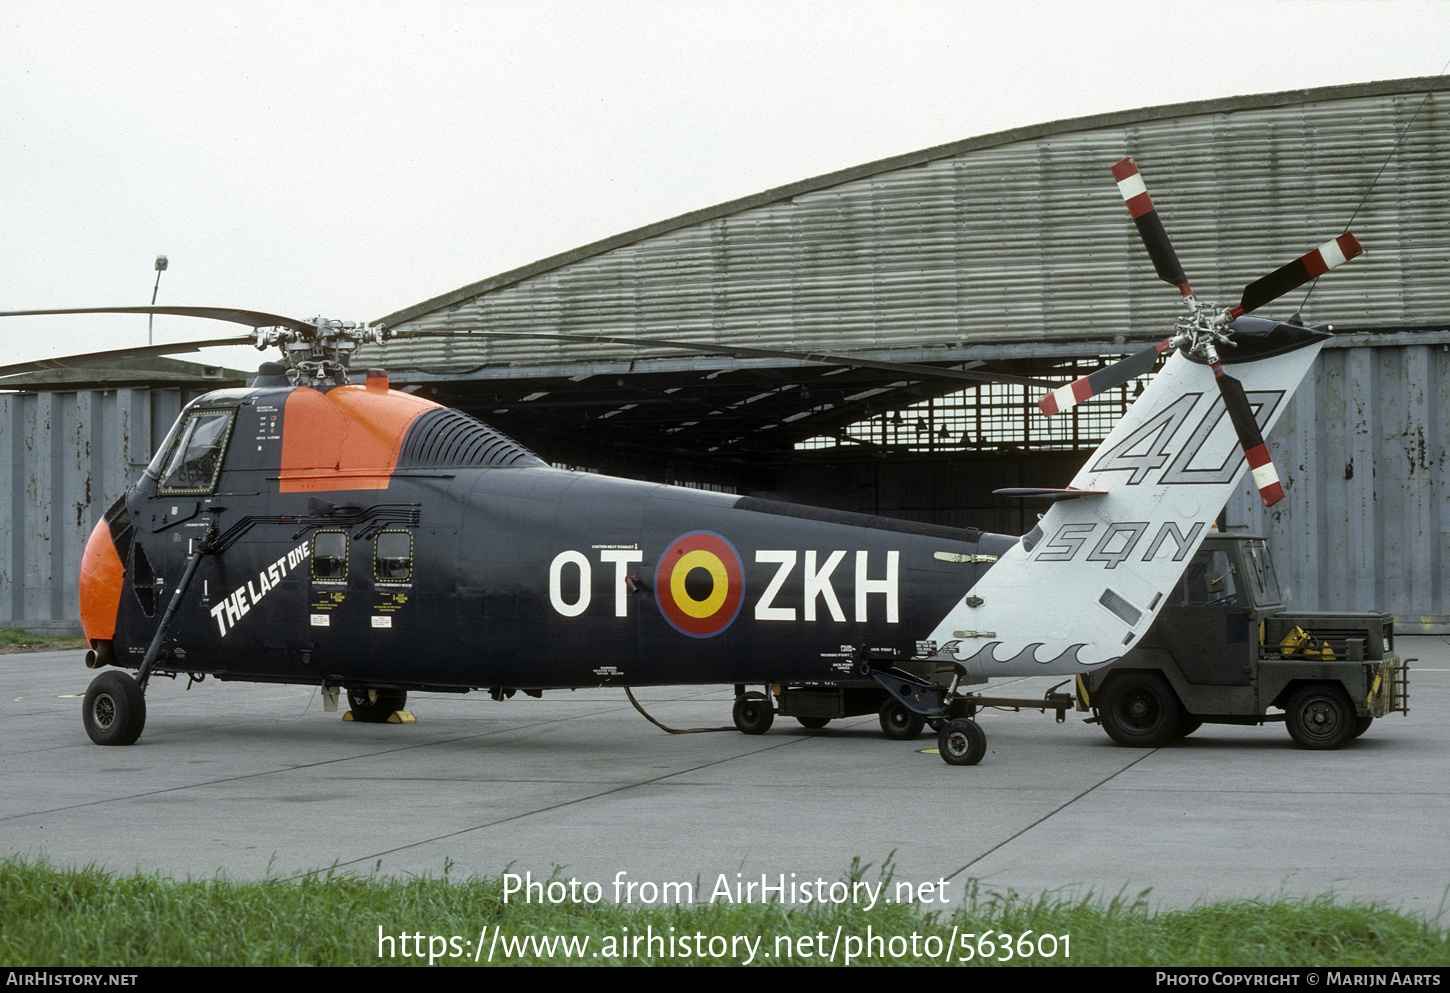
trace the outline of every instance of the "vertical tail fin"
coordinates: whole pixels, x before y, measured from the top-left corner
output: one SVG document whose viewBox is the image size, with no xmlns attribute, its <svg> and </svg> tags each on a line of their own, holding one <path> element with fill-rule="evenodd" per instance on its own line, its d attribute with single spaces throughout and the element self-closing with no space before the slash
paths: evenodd
<svg viewBox="0 0 1450 993">
<path fill-rule="evenodd" d="M 1070 483 L 1075 490 L 1102 491 L 1053 504 L 1037 525 L 972 588 L 970 601 L 961 601 L 929 636 L 978 676 L 1069 673 L 1117 660 L 1146 633 L 1244 472 L 1246 459 L 1211 368 L 1176 352 Z M 1289 348 L 1233 364 L 1260 430 L 1267 436 L 1317 355 L 1324 338 L 1307 336 Z"/>
</svg>

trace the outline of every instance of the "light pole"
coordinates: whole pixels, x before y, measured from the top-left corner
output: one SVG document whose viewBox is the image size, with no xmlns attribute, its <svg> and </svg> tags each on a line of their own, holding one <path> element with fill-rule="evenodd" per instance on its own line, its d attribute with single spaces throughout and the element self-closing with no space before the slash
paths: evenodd
<svg viewBox="0 0 1450 993">
<path fill-rule="evenodd" d="M 166 256 L 162 255 L 156 258 L 155 263 L 156 277 L 151 304 L 154 307 L 159 287 L 160 274 L 168 268 L 168 260 Z M 152 328 L 154 320 L 154 314 L 148 314 L 148 345 L 154 344 Z"/>
</svg>

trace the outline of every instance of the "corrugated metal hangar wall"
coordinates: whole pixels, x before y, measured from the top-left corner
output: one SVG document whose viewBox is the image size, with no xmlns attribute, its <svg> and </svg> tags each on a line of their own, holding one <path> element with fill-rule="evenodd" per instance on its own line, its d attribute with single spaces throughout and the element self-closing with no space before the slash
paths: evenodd
<svg viewBox="0 0 1450 993">
<path fill-rule="evenodd" d="M 109 389 L 0 394 L 0 425 L 4 425 L 6 456 L 0 463 L 0 514 L 7 523 L 0 531 L 0 627 L 20 627 L 39 633 L 79 633 L 78 575 L 83 546 L 100 515 L 122 493 L 166 435 L 184 404 L 204 391 L 173 388 Z"/>
<path fill-rule="evenodd" d="M 1450 250 L 1450 131 L 1446 121 L 1449 78 L 1242 98 L 1127 112 L 986 136 L 814 179 L 636 231 L 460 289 L 383 319 L 393 327 L 410 330 L 507 329 L 663 337 L 807 351 L 870 352 L 911 361 L 1062 353 L 1044 346 L 1067 343 L 1087 355 L 1080 342 L 1127 334 L 1161 338 L 1181 309 L 1177 294 L 1156 280 L 1108 170 L 1124 153 L 1137 157 L 1190 278 L 1201 295 L 1228 301 L 1248 282 L 1344 230 L 1349 218 L 1367 251 L 1349 278 L 1326 279 L 1316 287 L 1307 315 L 1357 327 L 1443 322 L 1450 313 L 1450 281 L 1444 269 Z M 619 346 L 457 339 L 389 345 L 387 362 L 458 368 L 497 363 L 493 378 L 620 359 Z M 1372 195 L 1365 199 L 1381 165 L 1389 161 Z M 1414 124 L 1391 159 L 1398 135 Z"/>
<path fill-rule="evenodd" d="M 1290 498 L 1267 516 L 1244 493 L 1228 507 L 1228 521 L 1271 534 L 1284 583 L 1302 609 L 1382 608 L 1395 612 L 1406 630 L 1450 630 L 1444 489 L 1450 301 L 1450 137 L 1446 119 L 1450 80 L 1441 78 L 1358 85 L 1130 111 L 975 138 L 812 179 L 639 229 L 463 288 L 382 319 L 397 330 L 507 329 L 651 337 L 861 355 L 897 361 L 1028 366 L 1033 376 L 1061 378 L 1064 363 L 1124 354 L 1132 341 L 1161 339 L 1180 310 L 1176 292 L 1156 280 L 1107 170 L 1124 153 L 1137 157 L 1194 287 L 1205 297 L 1231 303 L 1243 285 L 1352 225 L 1368 253 L 1315 286 L 1303 316 L 1350 330 L 1323 357 L 1271 444 Z M 658 412 L 647 427 L 680 450 L 734 456 L 736 466 L 758 465 L 806 440 L 840 433 L 852 422 L 919 399 L 888 374 L 829 399 L 776 403 L 808 378 L 812 398 L 829 397 L 830 374 L 807 363 L 571 344 L 473 340 L 396 342 L 364 361 L 385 365 L 399 384 L 471 410 L 559 460 L 527 432 L 571 386 L 644 381 L 656 400 L 698 389 L 696 408 L 732 376 L 753 373 L 776 384 L 695 420 Z M 66 446 L 100 437 L 88 422 L 106 401 L 11 399 L 0 401 L 11 444 L 0 612 L 29 620 L 76 616 L 73 576 L 89 524 L 119 492 L 112 477 Z M 843 445 L 776 468 L 768 485 L 751 475 L 740 489 L 828 505 L 1006 530 L 1011 513 L 983 506 L 992 487 L 1042 481 L 1081 456 L 1006 445 L 995 451 L 867 452 Z M 648 407 L 639 397 L 599 413 L 592 423 L 620 431 Z M 145 461 L 147 441 L 131 438 L 116 464 Z M 705 433 L 729 416 L 743 428 Z M 1280 316 L 1300 306 L 1302 291 L 1284 303 Z"/>
</svg>

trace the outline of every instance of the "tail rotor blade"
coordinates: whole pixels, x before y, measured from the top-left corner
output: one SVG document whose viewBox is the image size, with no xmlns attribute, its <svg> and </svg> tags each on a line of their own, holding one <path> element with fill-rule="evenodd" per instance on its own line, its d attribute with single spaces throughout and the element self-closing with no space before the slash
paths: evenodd
<svg viewBox="0 0 1450 993">
<path fill-rule="evenodd" d="M 1062 412 L 1083 401 L 1151 372 L 1159 356 L 1171 349 L 1171 339 L 1167 339 L 1043 396 L 1038 403 L 1044 415 L 1049 417 Z"/>
<path fill-rule="evenodd" d="M 1268 303 L 1363 253 L 1363 248 L 1352 232 L 1345 233 L 1248 285 L 1245 289 L 1240 304 L 1229 309 L 1229 319 L 1234 319 Z"/>
<path fill-rule="evenodd" d="M 1146 185 L 1133 159 L 1126 156 L 1112 167 L 1112 173 L 1142 240 L 1152 260 L 1159 278 L 1177 287 L 1185 298 L 1192 295 L 1187 279 L 1154 205 L 1146 189 Z"/>
<path fill-rule="evenodd" d="M 1224 372 L 1221 362 L 1215 361 L 1213 370 L 1226 408 L 1248 462 L 1254 482 L 1266 507 L 1272 506 L 1284 498 L 1285 493 L 1269 455 L 1260 429 L 1241 382 Z"/>
</svg>

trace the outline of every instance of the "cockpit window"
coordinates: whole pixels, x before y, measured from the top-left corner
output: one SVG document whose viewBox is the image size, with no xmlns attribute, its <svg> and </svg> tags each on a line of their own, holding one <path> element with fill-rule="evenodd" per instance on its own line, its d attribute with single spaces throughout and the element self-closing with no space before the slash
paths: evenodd
<svg viewBox="0 0 1450 993">
<path fill-rule="evenodd" d="M 232 409 L 195 410 L 187 416 L 159 480 L 158 493 L 199 494 L 214 492 L 232 426 L 234 413 Z"/>
</svg>

